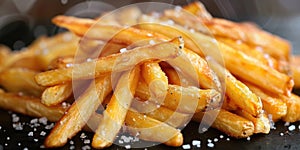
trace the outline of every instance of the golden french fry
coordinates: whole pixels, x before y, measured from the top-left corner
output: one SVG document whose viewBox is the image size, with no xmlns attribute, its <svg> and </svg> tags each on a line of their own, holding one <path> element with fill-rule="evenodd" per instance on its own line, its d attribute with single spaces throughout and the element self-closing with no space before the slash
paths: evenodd
<svg viewBox="0 0 300 150">
<path fill-rule="evenodd" d="M 262 103 L 259 97 L 258 97 L 243 83 L 235 78 L 229 71 L 225 70 L 225 78 L 226 90 L 226 94 L 232 102 L 242 109 L 254 116 L 256 117 L 257 116 L 262 112 Z"/>
<path fill-rule="evenodd" d="M 261 133 L 268 134 L 270 131 L 270 123 L 268 118 L 266 114 L 263 114 L 263 113 L 256 117 L 254 117 L 250 114 L 247 112 L 243 110 L 238 110 L 234 112 L 236 113 L 236 114 L 245 118 L 248 120 L 252 121 L 254 125 L 254 133 Z"/>
<path fill-rule="evenodd" d="M 123 53 L 114 54 L 107 57 L 100 57 L 99 59 L 79 64 L 74 64 L 73 67 L 58 69 L 53 70 L 40 73 L 35 76 L 37 83 L 43 86 L 50 86 L 58 84 L 69 81 L 73 79 L 85 79 L 100 76 L 106 73 L 112 72 L 113 71 L 118 72 L 130 69 L 132 67 L 138 63 L 149 60 L 163 60 L 172 59 L 180 55 L 181 53 L 179 46 L 174 44 L 170 42 L 163 42 L 155 45 L 140 47 L 134 49 Z"/>
<path fill-rule="evenodd" d="M 213 35 L 218 36 L 228 37 L 237 40 L 241 40 L 253 45 L 257 45 L 262 48 L 265 52 L 269 54 L 275 58 L 281 60 L 289 60 L 290 49 L 290 45 L 287 41 L 276 36 L 266 32 L 260 29 L 255 26 L 243 25 L 244 24 L 235 23 L 227 20 L 216 18 L 214 18 L 210 20 L 203 20 L 203 23 L 209 28 Z"/>
<path fill-rule="evenodd" d="M 176 69 L 170 68 L 162 68 L 163 70 L 166 74 L 168 78 L 168 83 L 181 86 L 185 87 L 187 86 L 191 86 L 193 85 L 193 81 L 190 81 L 190 79 L 185 77 L 180 73 L 175 70 Z"/>
<path fill-rule="evenodd" d="M 60 84 L 62 85 L 57 85 L 50 87 L 47 88 L 43 91 L 41 99 L 41 102 L 47 106 L 51 106 L 56 105 L 64 101 L 71 96 L 73 91 L 72 87 L 72 83 L 68 82 L 69 83 Z"/>
<path fill-rule="evenodd" d="M 49 64 L 48 69 L 51 70 L 61 68 L 66 68 L 72 66 L 74 63 L 74 56 L 62 56 L 64 57 L 59 57 L 55 59 Z"/>
<path fill-rule="evenodd" d="M 39 97 L 44 89 L 45 88 L 38 85 L 37 85 L 34 79 L 34 76 L 39 72 L 32 70 L 31 70 L 24 68 L 10 68 L 12 69 L 7 69 L 1 72 L 0 75 L 0 85 L 8 91 L 11 92 L 20 92 L 27 95 L 31 95 Z"/>
<path fill-rule="evenodd" d="M 184 6 L 183 9 L 197 16 L 202 19 L 206 19 L 208 20 L 212 19 L 212 18 L 211 14 L 207 11 L 204 5 L 199 1 L 194 1 L 196 2 L 193 2 L 189 4 Z"/>
<path fill-rule="evenodd" d="M 239 109 L 237 105 L 231 100 L 228 98 L 229 97 L 225 95 L 223 102 L 222 109 L 224 109 L 230 111 L 235 111 Z"/>
<path fill-rule="evenodd" d="M 45 117 L 50 121 L 58 121 L 60 117 L 64 114 L 66 109 L 60 106 L 51 106 L 51 107 L 43 105 L 40 101 L 40 99 L 27 96 L 21 96 L 17 94 L 10 93 L 0 92 L 0 108 L 3 109 L 9 110 L 26 115 L 34 117 Z"/>
<path fill-rule="evenodd" d="M 51 131 L 51 132 L 48 136 L 45 141 L 45 146 L 50 148 L 51 147 L 58 147 L 62 146 L 66 143 L 68 139 L 72 138 L 77 132 L 79 132 L 86 123 L 90 117 L 96 110 L 103 100 L 111 91 L 111 82 L 110 75 L 109 77 L 108 75 L 101 78 L 96 78 L 95 83 L 91 83 L 91 84 L 84 94 L 79 97 L 71 106 L 63 117 L 57 122 L 55 126 Z"/>
<path fill-rule="evenodd" d="M 93 138 L 92 145 L 95 148 L 104 148 L 110 146 L 116 137 L 124 122 L 127 113 L 133 99 L 133 96 L 135 92 L 139 78 L 140 70 L 139 66 L 138 66 L 133 69 L 134 70 L 124 72 L 121 76 L 117 84 L 116 89 L 114 89 L 114 93 L 110 101 L 107 105 L 105 110 L 103 114 L 103 119 L 100 123 L 97 129 Z"/>
<path fill-rule="evenodd" d="M 173 127 L 182 127 L 186 125 L 190 120 L 192 116 L 190 115 L 192 114 L 186 114 L 174 111 L 167 108 L 163 106 L 160 106 L 151 102 L 147 101 L 143 102 L 139 101 L 133 101 L 132 105 L 130 106 L 132 107 L 137 111 L 140 113 L 142 113 L 154 119 L 156 119 L 163 122 L 168 124 Z"/>
<path fill-rule="evenodd" d="M 183 87 L 175 85 L 169 85 L 168 87 L 168 91 L 164 101 L 161 106 L 163 106 L 170 109 L 174 111 L 178 111 L 184 113 L 193 113 L 203 111 L 209 106 L 213 108 L 218 107 L 220 104 L 220 98 L 221 98 L 220 94 L 216 90 L 212 89 L 203 90 L 195 87 Z M 149 99 L 150 97 L 150 93 L 149 93 L 147 85 L 143 82 L 140 81 L 136 90 L 136 96 L 140 98 L 145 101 L 146 100 L 153 101 L 151 102 L 157 103 L 154 99 Z"/>
<path fill-rule="evenodd" d="M 160 38 L 165 38 L 165 36 L 156 33 L 138 29 L 132 28 L 125 28 L 118 26 L 104 25 L 100 23 L 102 22 L 97 23 L 95 20 L 89 19 L 84 19 L 72 17 L 64 16 L 56 16 L 56 17 L 52 19 L 52 22 L 57 25 L 68 29 L 78 35 L 82 37 L 83 36 L 89 37 L 91 39 L 96 39 L 106 41 L 110 41 L 121 44 L 125 44 L 129 45 L 133 43 L 142 39 L 155 38 L 153 37 Z M 87 34 L 85 33 L 89 30 Z"/>
<path fill-rule="evenodd" d="M 286 103 L 287 107 L 287 112 L 286 116 L 283 117 L 282 120 L 288 122 L 295 122 L 299 120 L 300 118 L 300 97 L 294 94 L 291 94 L 291 97 L 282 96 L 282 95 L 280 96 L 281 100 Z"/>
<path fill-rule="evenodd" d="M 126 125 L 129 125 L 128 129 L 131 134 L 135 135 L 139 134 L 140 138 L 145 140 L 159 142 L 164 142 L 165 145 L 176 147 L 181 146 L 183 143 L 183 137 L 179 130 L 176 129 L 164 123 L 157 120 L 151 118 L 145 115 L 140 114 L 132 111 L 128 111 L 126 117 Z"/>
<path fill-rule="evenodd" d="M 225 133 L 230 136 L 237 138 L 245 138 L 251 136 L 254 132 L 254 126 L 252 122 L 244 118 L 225 110 L 221 109 L 222 110 L 211 110 L 205 113 L 201 112 L 194 114 L 193 119 L 193 120 L 197 122 L 201 122 L 204 115 L 214 116 L 217 115 L 217 117 L 207 117 L 208 119 L 211 118 L 215 118 L 215 120 L 210 120 L 212 121 L 206 120 L 203 121 L 208 122 L 213 122 L 212 127 L 217 129 Z"/>
<path fill-rule="evenodd" d="M 251 91 L 261 98 L 261 100 L 263 104 L 263 108 L 266 112 L 268 115 L 272 115 L 272 119 L 273 121 L 277 121 L 283 117 L 286 116 L 287 112 L 287 106 L 280 98 L 276 97 L 275 97 L 248 83 L 244 83 L 251 89 Z"/>
<path fill-rule="evenodd" d="M 295 87 L 296 88 L 300 88 L 300 56 L 293 56 L 291 60 L 291 64 L 290 67 L 291 65 L 292 74 L 295 84 L 294 88 Z"/>
<path fill-rule="evenodd" d="M 149 61 L 144 63 L 141 66 L 141 73 L 143 78 L 147 85 L 148 85 L 151 97 L 152 98 L 158 100 L 164 100 L 165 97 L 167 93 L 168 85 L 168 81 L 167 77 L 160 67 L 158 63 L 156 62 Z"/>
</svg>

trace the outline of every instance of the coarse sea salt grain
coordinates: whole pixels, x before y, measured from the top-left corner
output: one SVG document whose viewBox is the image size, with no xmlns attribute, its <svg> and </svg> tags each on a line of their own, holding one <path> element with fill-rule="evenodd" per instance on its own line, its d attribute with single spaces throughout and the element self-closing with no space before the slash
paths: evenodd
<svg viewBox="0 0 300 150">
<path fill-rule="evenodd" d="M 131 145 L 125 145 L 125 146 L 126 149 L 130 149 L 131 147 Z"/>
<path fill-rule="evenodd" d="M 33 136 L 33 132 L 32 131 L 28 133 L 28 136 Z"/>
<path fill-rule="evenodd" d="M 284 132 L 283 134 L 282 132 L 278 135 L 283 136 L 284 136 Z"/>
<path fill-rule="evenodd" d="M 292 125 L 288 127 L 289 132 L 290 131 L 294 131 L 296 129 L 295 125 Z"/>
<path fill-rule="evenodd" d="M 127 51 L 127 49 L 125 48 L 121 48 L 120 51 L 120 53 L 123 53 Z"/>
<path fill-rule="evenodd" d="M 247 137 L 247 140 L 250 141 L 252 139 L 249 137 Z"/>
<path fill-rule="evenodd" d="M 88 145 L 86 145 L 82 147 L 82 150 L 88 150 L 92 148 Z"/>
<path fill-rule="evenodd" d="M 222 135 L 218 136 L 222 139 L 225 137 Z"/>
<path fill-rule="evenodd" d="M 201 145 L 201 141 L 197 140 L 193 140 L 192 143 L 193 146 L 197 145 Z"/>
<path fill-rule="evenodd" d="M 290 124 L 290 122 L 285 122 L 284 126 L 289 126 Z"/>
<path fill-rule="evenodd" d="M 207 146 L 211 148 L 214 147 L 214 143 L 208 143 Z"/>
<path fill-rule="evenodd" d="M 190 144 L 186 144 L 181 146 L 183 147 L 181 148 L 186 149 L 191 149 L 191 148 Z"/>
</svg>

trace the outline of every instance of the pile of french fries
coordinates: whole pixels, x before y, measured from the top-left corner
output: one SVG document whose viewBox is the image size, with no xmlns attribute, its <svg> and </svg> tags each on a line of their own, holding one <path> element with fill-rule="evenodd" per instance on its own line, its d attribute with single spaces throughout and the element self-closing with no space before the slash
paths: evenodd
<svg viewBox="0 0 300 150">
<path fill-rule="evenodd" d="M 57 16 L 51 21 L 58 26 L 70 30 L 52 37 L 42 37 L 36 40 L 32 45 L 21 51 L 13 51 L 2 45 L 0 49 L 0 107 L 20 113 L 36 117 L 46 117 L 51 121 L 56 121 L 55 126 L 45 140 L 45 147 L 62 147 L 73 137 L 86 126 L 90 128 L 95 132 L 92 142 L 93 148 L 105 148 L 110 147 L 120 132 L 127 132 L 143 140 L 163 143 L 169 146 L 177 147 L 183 145 L 183 136 L 180 130 L 191 120 L 198 122 L 212 123 L 212 127 L 217 129 L 232 137 L 243 138 L 260 133 L 269 134 L 272 122 L 280 121 L 293 122 L 300 120 L 300 98 L 291 92 L 295 83 L 295 87 L 300 87 L 300 79 L 299 57 L 290 55 L 290 44 L 281 38 L 266 32 L 255 25 L 250 23 L 237 23 L 222 19 L 212 17 L 200 2 L 195 2 L 181 8 L 169 9 L 159 13 L 145 14 L 137 7 L 128 7 L 118 12 L 119 14 L 104 15 L 96 19 L 79 18 L 67 16 Z M 210 64 L 206 53 L 216 50 L 224 60 L 224 64 L 220 63 Z M 121 129 L 125 126 L 126 130 Z"/>
</svg>

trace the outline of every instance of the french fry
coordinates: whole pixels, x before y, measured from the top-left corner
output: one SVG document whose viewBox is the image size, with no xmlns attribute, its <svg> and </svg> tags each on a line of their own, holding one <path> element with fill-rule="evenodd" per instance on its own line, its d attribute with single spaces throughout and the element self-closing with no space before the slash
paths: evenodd
<svg viewBox="0 0 300 150">
<path fill-rule="evenodd" d="M 104 148 L 110 146 L 116 137 L 124 122 L 127 113 L 133 99 L 133 96 L 135 92 L 139 78 L 140 70 L 139 66 L 138 66 L 133 69 L 134 70 L 124 72 L 121 76 L 117 84 L 116 89 L 114 89 L 114 93 L 103 114 L 103 120 L 99 125 L 97 129 L 93 138 L 92 145 L 95 148 Z"/>
<path fill-rule="evenodd" d="M 237 111 L 239 109 L 237 105 L 231 100 L 229 99 L 231 98 L 227 98 L 229 97 L 225 95 L 222 106 L 222 109 L 224 109 L 228 111 L 232 111 L 230 112 Z"/>
<path fill-rule="evenodd" d="M 294 122 L 299 120 L 300 118 L 300 97 L 294 94 L 291 94 L 291 97 L 281 96 L 283 95 L 279 96 L 283 102 L 285 102 L 287 106 L 287 112 L 286 116 L 283 117 L 282 120 L 288 122 Z"/>
<path fill-rule="evenodd" d="M 261 98 L 261 100 L 263 104 L 263 108 L 266 112 L 268 115 L 272 115 L 272 120 L 275 122 L 282 118 L 282 117 L 286 116 L 287 112 L 287 106 L 280 98 L 276 97 L 273 96 L 252 85 L 248 83 L 245 84 L 251 89 L 251 91 Z"/>
<path fill-rule="evenodd" d="M 59 57 L 53 60 L 52 61 L 49 65 L 48 68 L 50 70 L 61 68 L 66 68 L 72 66 L 74 63 L 74 56 L 62 56 L 64 57 Z"/>
<path fill-rule="evenodd" d="M 171 67 L 169 68 L 163 68 L 163 70 L 167 76 L 168 78 L 168 83 L 181 86 L 185 87 L 194 85 L 194 81 L 191 81 L 191 79 L 185 77 L 180 73 L 176 71 L 176 70 Z"/>
<path fill-rule="evenodd" d="M 192 116 L 190 115 L 192 114 L 186 114 L 174 111 L 162 106 L 157 107 L 158 105 L 148 101 L 143 102 L 134 100 L 131 106 L 132 107 L 137 111 L 140 113 L 144 114 L 152 118 L 168 124 L 173 127 L 177 128 L 179 127 L 183 127 L 188 123 Z"/>
<path fill-rule="evenodd" d="M 175 85 L 169 85 L 168 87 L 168 91 L 164 101 L 161 105 L 174 111 L 176 111 L 184 113 L 193 113 L 203 111 L 209 106 L 213 108 L 218 107 L 220 103 L 220 95 L 216 90 L 212 89 L 203 90 L 195 87 L 183 87 Z M 147 85 L 143 82 L 139 82 L 138 85 L 135 96 L 136 96 L 142 99 L 140 100 L 149 100 L 155 102 L 153 103 L 158 103 L 154 100 L 148 98 L 150 98 L 150 93 L 149 93 Z"/>
<path fill-rule="evenodd" d="M 44 105 L 40 102 L 40 99 L 27 96 L 21 96 L 17 94 L 10 93 L 0 92 L 0 108 L 13 111 L 15 112 L 34 117 L 45 117 L 50 121 L 58 121 L 60 117 L 64 114 L 66 109 L 60 106 L 53 106 L 49 107 Z"/>
<path fill-rule="evenodd" d="M 167 145 L 175 147 L 182 145 L 183 139 L 183 137 L 179 130 L 176 129 L 164 123 L 150 117 L 137 113 L 138 112 L 128 110 L 128 112 L 125 119 L 125 122 L 127 126 L 126 130 L 134 136 L 138 135 L 139 139 L 141 139 L 151 141 L 164 143 Z M 100 114 L 93 114 L 89 120 L 88 123 L 90 130 L 95 131 L 98 126 L 103 119 L 103 116 Z M 135 118 L 134 120 L 133 122 L 133 117 Z M 157 136 L 158 134 L 162 136 Z"/>
<path fill-rule="evenodd" d="M 245 25 L 236 23 L 227 20 L 214 18 L 210 20 L 203 20 L 203 23 L 209 28 L 213 35 L 217 36 L 228 37 L 237 40 L 241 40 L 253 45 L 257 45 L 263 48 L 264 51 L 272 56 L 277 59 L 282 60 L 289 60 L 290 49 L 290 45 L 287 41 L 280 38 L 276 36 L 266 32 L 254 26 Z"/>
<path fill-rule="evenodd" d="M 57 122 L 55 126 L 51 131 L 51 132 L 46 139 L 44 143 L 46 147 L 58 147 L 62 146 L 66 143 L 68 139 L 72 138 L 77 132 L 79 132 L 86 123 L 90 117 L 95 111 L 101 103 L 106 96 L 107 95 L 111 92 L 111 80 L 109 75 L 96 79 L 94 84 L 92 83 L 85 93 L 78 98 L 71 106 L 67 111 L 65 115 Z"/>
<path fill-rule="evenodd" d="M 257 116 L 261 113 L 262 109 L 262 103 L 259 97 L 258 97 L 244 84 L 240 81 L 235 78 L 229 71 L 225 70 L 225 78 L 226 90 L 226 94 L 232 102 L 242 109 L 254 116 L 256 117 Z"/>
<path fill-rule="evenodd" d="M 160 100 L 162 100 L 163 102 L 165 95 L 166 97 L 168 86 L 168 81 L 167 77 L 160 67 L 158 63 L 156 62 L 146 62 L 141 65 L 141 73 L 143 77 L 144 81 L 145 81 L 149 88 L 150 94 L 151 95 L 150 97 L 159 101 Z"/>
<path fill-rule="evenodd" d="M 64 101 L 71 96 L 73 91 L 72 86 L 72 84 L 70 82 L 59 85 L 57 85 L 50 87 L 46 88 L 43 92 L 41 98 L 41 102 L 47 106 L 53 106 L 58 104 Z"/>
<path fill-rule="evenodd" d="M 125 44 L 129 45 L 133 43 L 134 41 L 138 41 L 142 39 L 155 38 L 165 38 L 165 36 L 158 34 L 154 32 L 148 31 L 132 28 L 128 28 L 124 29 L 124 28 L 119 26 L 103 25 L 91 19 L 84 19 L 72 17 L 64 16 L 56 16 L 56 17 L 52 19 L 52 22 L 57 25 L 68 29 L 81 37 L 85 35 L 85 36 L 90 38 L 91 39 L 96 39 L 106 41 L 110 41 L 121 44 Z M 89 30 L 87 34 L 85 33 Z"/>
<path fill-rule="evenodd" d="M 11 92 L 20 92 L 27 95 L 32 95 L 38 97 L 39 97 L 44 89 L 45 88 L 38 85 L 37 85 L 34 79 L 34 76 L 39 72 L 32 70 L 31 70 L 24 68 L 10 68 L 12 69 L 7 69 L 1 72 L 0 75 L 0 85 L 8 91 Z"/>
<path fill-rule="evenodd" d="M 37 83 L 43 86 L 50 86 L 58 84 L 69 81 L 73 79 L 85 79 L 100 76 L 106 73 L 112 72 L 113 71 L 118 72 L 130 69 L 130 68 L 138 63 L 149 60 L 163 60 L 172 59 L 180 55 L 181 53 L 179 46 L 174 44 L 170 42 L 162 42 L 151 46 L 139 47 L 121 54 L 121 53 L 116 54 L 105 57 L 101 57 L 96 60 L 79 64 L 74 64 L 73 67 L 58 69 L 44 72 L 40 73 L 35 76 Z"/>
<path fill-rule="evenodd" d="M 129 127 L 129 131 L 131 134 L 136 135 L 139 133 L 139 137 L 142 139 L 152 141 L 158 142 L 162 142 L 167 145 L 170 146 L 177 147 L 182 145 L 183 143 L 183 137 L 179 130 L 176 129 L 162 122 L 132 111 L 128 111 L 126 117 L 126 123 Z"/>
<path fill-rule="evenodd" d="M 211 14 L 207 11 L 204 5 L 199 1 L 194 1 L 196 2 L 193 2 L 189 4 L 184 6 L 183 9 L 197 16 L 202 19 L 206 19 L 208 20 L 212 19 L 212 18 Z"/>
<path fill-rule="evenodd" d="M 266 114 L 260 114 L 259 116 L 255 117 L 254 117 L 250 114 L 247 112 L 243 110 L 242 110 L 235 111 L 236 114 L 245 118 L 248 120 L 252 121 L 254 125 L 254 133 L 261 133 L 268 134 L 270 131 L 270 123 L 268 117 L 267 118 Z"/>
<path fill-rule="evenodd" d="M 297 56 L 293 56 L 291 60 L 290 67 L 291 65 L 292 74 L 295 84 L 295 86 L 293 87 L 298 88 L 300 87 L 300 56 L 295 55 Z"/>
<path fill-rule="evenodd" d="M 222 109 L 220 110 L 211 110 L 205 113 L 201 112 L 194 114 L 193 119 L 193 120 L 197 122 L 201 122 L 204 115 L 207 115 L 211 116 L 206 118 L 215 118 L 215 120 L 204 120 L 204 122 L 213 122 L 212 127 L 217 129 L 225 133 L 230 136 L 237 138 L 243 138 L 251 136 L 254 132 L 254 126 L 252 122 L 244 118 L 232 113 Z M 218 115 L 216 116 L 218 117 L 213 117 L 213 116 Z"/>
</svg>

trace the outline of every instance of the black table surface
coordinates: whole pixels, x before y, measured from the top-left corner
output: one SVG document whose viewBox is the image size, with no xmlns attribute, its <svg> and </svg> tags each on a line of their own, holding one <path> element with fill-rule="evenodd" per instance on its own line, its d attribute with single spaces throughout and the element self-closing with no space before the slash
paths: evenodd
<svg viewBox="0 0 300 150">
<path fill-rule="evenodd" d="M 192 149 L 244 149 L 242 150 L 254 149 L 258 150 L 261 149 L 265 150 L 266 149 L 272 150 L 276 149 L 280 150 L 285 149 L 300 149 L 300 122 L 291 123 L 288 125 L 284 122 L 276 122 L 276 129 L 271 130 L 270 134 L 258 134 L 251 136 L 250 140 L 248 139 L 237 139 L 231 138 L 217 130 L 210 128 L 207 132 L 200 134 L 198 131 L 199 124 L 194 122 L 190 122 L 183 130 L 184 140 L 184 144 L 189 144 Z M 40 126 L 33 126 L 34 123 L 29 123 L 33 118 L 12 112 L 4 110 L 0 110 L 0 150 L 5 149 L 38 149 L 43 148 L 43 142 L 48 133 L 49 133 L 50 129 L 45 129 L 45 127 L 51 125 L 51 122 L 49 122 L 45 125 L 40 122 Z M 74 138 L 63 147 L 58 149 L 86 149 L 91 148 L 90 144 L 86 144 L 92 140 L 93 134 L 88 132 L 79 132 Z M 161 144 L 152 147 L 148 147 L 147 150 L 154 149 L 152 150 L 165 149 L 183 149 L 183 147 L 173 148 Z M 192 145 L 192 140 L 197 140 L 201 141 L 201 148 Z M 113 145 L 107 149 L 125 149 L 127 148 L 116 145 Z M 16 130 L 13 126 L 13 124 L 18 124 L 20 123 L 23 128 L 22 130 Z M 209 139 L 213 141 L 214 145 L 212 148 L 207 146 Z M 291 131 L 287 128 L 293 125 L 295 126 L 295 130 Z M 300 94 L 300 90 L 296 90 L 295 93 Z M 19 120 L 11 120 L 14 118 L 18 118 L 19 116 Z M 84 133 L 87 137 L 80 136 Z M 221 134 L 223 138 L 220 137 Z M 28 135 L 32 134 L 32 136 Z"/>
</svg>

